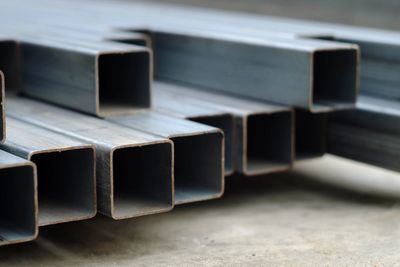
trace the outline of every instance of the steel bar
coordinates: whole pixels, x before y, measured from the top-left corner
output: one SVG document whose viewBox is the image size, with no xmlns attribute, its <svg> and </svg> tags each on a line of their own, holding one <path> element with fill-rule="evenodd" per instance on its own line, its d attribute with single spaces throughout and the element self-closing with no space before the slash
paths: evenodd
<svg viewBox="0 0 400 267">
<path fill-rule="evenodd" d="M 208 103 L 207 101 L 203 101 L 199 99 L 195 101 L 188 101 L 188 98 L 178 94 L 174 94 L 164 90 L 159 90 L 159 83 L 155 83 L 153 90 L 153 108 L 159 112 L 183 119 L 186 119 L 221 129 L 224 133 L 225 163 L 225 169 L 224 173 L 226 177 L 232 174 L 234 170 L 234 145 L 235 135 L 234 128 L 235 128 L 233 115 Z"/>
<path fill-rule="evenodd" d="M 27 95 L 67 107 L 102 117 L 117 114 L 129 113 L 139 108 L 148 108 L 150 103 L 151 55 L 149 50 L 143 47 L 102 42 L 90 43 L 85 46 L 72 42 L 68 43 L 62 40 L 43 40 L 39 38 L 39 40 L 22 41 L 23 73 L 23 81 L 22 92 Z"/>
<path fill-rule="evenodd" d="M 400 171 L 400 126 L 400 105 L 397 101 L 383 100 L 367 97 L 360 97 L 356 110 L 349 112 L 341 112 L 330 117 L 329 124 L 328 152 L 333 154 L 396 171 Z"/>
<path fill-rule="evenodd" d="M 35 239 L 38 233 L 37 218 L 37 195 L 36 168 L 34 164 L 21 158 L 0 150 L 0 211 L 0 246 L 5 245 L 29 241 Z"/>
<path fill-rule="evenodd" d="M 308 112 L 301 110 L 296 110 L 295 113 L 295 130 L 296 156 L 296 160 L 301 160 L 319 157 L 323 156 L 327 150 L 327 121 L 328 119 L 327 114 L 321 113 L 316 114 Z"/>
<path fill-rule="evenodd" d="M 63 135 L 11 118 L 7 118 L 9 136 L 4 144 L 0 146 L 3 150 L 33 162 L 37 167 L 38 182 L 39 220 L 39 226 L 68 222 L 92 218 L 96 213 L 95 174 L 95 151 L 93 145 L 86 144 Z"/>
<path fill-rule="evenodd" d="M 137 131 L 108 122 L 24 98 L 12 96 L 8 96 L 8 102 L 7 109 L 8 115 L 50 130 L 76 138 L 84 142 L 94 144 L 96 148 L 96 164 L 98 207 L 100 212 L 115 219 L 121 219 L 168 211 L 172 209 L 174 203 L 172 166 L 173 162 L 173 149 L 171 141 L 163 138 Z"/>
<path fill-rule="evenodd" d="M 168 138 L 174 142 L 174 170 L 175 192 L 175 204 L 181 204 L 211 199 L 218 198 L 223 194 L 224 188 L 224 136 L 222 131 L 216 128 L 190 121 L 175 118 L 158 113 L 149 111 L 145 111 L 134 115 L 118 116 L 109 118 L 109 120 L 118 124 Z"/>
<path fill-rule="evenodd" d="M 159 92 L 168 93 L 171 95 L 179 96 L 181 104 L 186 101 L 187 105 L 197 106 L 199 100 L 207 101 L 209 106 L 232 114 L 235 118 L 235 129 L 234 152 L 237 156 L 234 158 L 235 162 L 235 170 L 247 175 L 256 175 L 279 171 L 286 170 L 292 165 L 294 155 L 294 150 L 293 113 L 291 108 L 267 104 L 259 102 L 240 99 L 195 89 L 196 88 L 183 85 L 157 82 L 155 86 L 155 91 Z"/>
</svg>

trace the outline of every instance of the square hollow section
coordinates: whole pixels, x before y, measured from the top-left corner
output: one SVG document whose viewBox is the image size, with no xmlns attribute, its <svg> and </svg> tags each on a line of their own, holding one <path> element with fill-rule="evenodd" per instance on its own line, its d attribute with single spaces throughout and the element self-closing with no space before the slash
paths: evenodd
<svg viewBox="0 0 400 267">
<path fill-rule="evenodd" d="M 223 170 L 222 159 L 223 153 L 222 149 L 223 135 L 218 132 L 212 132 L 187 136 L 183 136 L 171 138 L 174 143 L 175 157 L 174 163 L 175 179 L 175 204 L 180 204 L 216 198 L 221 196 L 223 189 Z"/>
<path fill-rule="evenodd" d="M 92 148 L 75 149 L 59 151 L 49 151 L 33 154 L 30 159 L 37 165 L 38 183 L 39 219 L 39 226 L 54 224 L 91 218 L 95 215 L 94 170 L 94 153 Z"/>
<path fill-rule="evenodd" d="M 234 156 L 233 152 L 234 128 L 234 119 L 232 115 L 226 114 L 221 114 L 223 115 L 208 116 L 189 118 L 193 121 L 218 128 L 224 132 L 225 164 L 225 175 L 229 175 L 233 173 L 234 169 Z"/>
<path fill-rule="evenodd" d="M 0 245 L 21 242 L 31 240 L 36 237 L 37 229 L 36 222 L 35 183 L 34 170 L 33 166 L 25 165 L 0 169 Z"/>
<path fill-rule="evenodd" d="M 100 54 L 98 60 L 99 90 L 99 113 L 104 116 L 112 114 L 122 114 L 134 109 L 150 107 L 150 95 L 151 57 L 149 51 L 140 51 L 136 52 Z"/>
<path fill-rule="evenodd" d="M 173 153 L 171 143 L 157 143 L 134 147 L 124 147 L 115 149 L 112 154 L 113 182 L 113 193 L 114 199 L 112 217 L 115 219 L 121 219 L 135 217 L 143 215 L 161 212 L 170 210 L 173 206 L 173 192 L 172 157 Z"/>
<path fill-rule="evenodd" d="M 314 158 L 323 156 L 326 151 L 327 127 L 327 115 L 324 113 L 313 113 L 301 110 L 296 110 L 295 115 L 295 131 L 296 141 L 295 139 L 296 147 L 295 149 L 296 153 L 296 159 L 298 160 Z"/>
<path fill-rule="evenodd" d="M 356 49 L 338 49 L 336 50 L 330 50 L 316 51 L 313 56 L 313 86 L 312 105 L 311 109 L 318 111 L 319 106 L 334 108 L 342 108 L 351 107 L 355 105 L 357 94 L 357 74 L 358 55 Z"/>
<path fill-rule="evenodd" d="M 273 113 L 249 115 L 247 119 L 247 139 L 243 141 L 247 143 L 247 156 L 245 153 L 245 163 L 243 166 L 243 170 L 244 174 L 251 175 L 264 174 L 289 168 L 293 160 L 293 142 L 292 127 L 293 120 L 291 111 L 282 111 Z"/>
</svg>

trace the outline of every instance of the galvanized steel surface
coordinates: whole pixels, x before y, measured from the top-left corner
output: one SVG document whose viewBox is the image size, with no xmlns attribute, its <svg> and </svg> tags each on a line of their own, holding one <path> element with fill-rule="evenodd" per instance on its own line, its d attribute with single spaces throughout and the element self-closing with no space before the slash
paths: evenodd
<svg viewBox="0 0 400 267">
<path fill-rule="evenodd" d="M 170 17 L 160 14 L 157 20 L 147 18 L 142 15 L 133 16 L 124 9 L 132 9 L 135 15 L 136 4 L 127 5 L 104 3 L 96 7 L 96 16 L 88 16 L 92 11 L 88 2 L 79 6 L 82 13 L 65 9 L 61 11 L 56 8 L 57 4 L 49 4 L 61 15 L 58 19 L 60 25 L 75 25 L 76 29 L 81 27 L 67 17 L 73 16 L 85 22 L 91 21 L 89 28 L 98 29 L 111 29 L 117 27 L 129 27 L 133 30 L 141 31 L 149 30 L 155 52 L 156 77 L 185 82 L 207 87 L 211 89 L 297 106 L 317 112 L 354 107 L 355 100 L 358 89 L 358 49 L 355 45 L 317 40 L 311 40 L 277 37 L 271 34 L 266 38 L 262 38 L 255 36 L 241 36 L 234 34 L 214 31 L 210 25 L 200 29 L 195 27 L 188 23 L 170 21 Z M 111 10 L 118 12 L 119 18 L 110 20 L 98 15 Z M 49 23 L 41 20 L 34 25 L 40 29 L 45 29 Z M 17 29 L 23 32 L 23 22 Z M 34 11 L 36 7 L 28 5 Z M 151 6 L 148 10 L 151 15 Z M 72 5 L 65 2 L 66 6 Z"/>
<path fill-rule="evenodd" d="M 25 159 L 31 161 L 36 164 L 38 176 L 39 222 L 40 226 L 92 218 L 96 214 L 95 169 L 95 151 L 94 146 L 42 128 L 7 117 L 9 136 L 4 144 L 0 145 L 0 148 Z"/>
<path fill-rule="evenodd" d="M 286 170 L 290 168 L 294 159 L 294 121 L 292 109 L 287 107 L 232 97 L 196 89 L 187 85 L 157 82 L 155 85 L 156 96 L 160 91 L 164 94 L 177 95 L 180 101 L 192 106 L 197 106 L 199 101 L 206 101 L 209 107 L 223 111 L 231 114 L 235 117 L 235 136 L 233 149 L 234 153 L 235 170 L 246 175 L 257 175 Z"/>
<path fill-rule="evenodd" d="M 101 120 L 70 111 L 61 109 L 53 106 L 24 98 L 8 96 L 7 112 L 10 116 L 38 126 L 96 145 L 96 163 L 97 185 L 98 207 L 100 212 L 115 219 L 121 219 L 168 211 L 172 209 L 174 201 L 173 190 L 173 153 L 172 142 L 168 140 Z"/>
<path fill-rule="evenodd" d="M 210 199 L 218 198 L 223 195 L 224 187 L 224 136 L 222 131 L 216 128 L 190 121 L 175 118 L 151 111 L 137 113 L 133 115 L 120 116 L 111 118 L 109 120 L 124 126 L 154 134 L 169 139 L 174 142 L 174 162 L 175 204 L 181 204 Z"/>
<path fill-rule="evenodd" d="M 225 168 L 224 172 L 225 176 L 231 175 L 234 171 L 234 161 L 236 137 L 235 124 L 234 117 L 231 113 L 213 105 L 210 105 L 208 101 L 197 99 L 194 101 L 189 101 L 189 99 L 181 94 L 177 93 L 171 93 L 160 88 L 160 84 L 156 82 L 153 89 L 153 109 L 159 112 L 182 119 L 186 119 L 221 129 L 224 133 L 224 150 Z"/>
<path fill-rule="evenodd" d="M 127 113 L 139 108 L 148 108 L 150 104 L 151 53 L 145 48 L 121 44 L 105 43 L 82 45 L 78 42 L 67 43 L 62 40 L 39 40 L 23 41 L 21 47 L 23 62 L 22 68 L 23 76 L 22 92 L 26 95 L 58 104 L 67 107 L 102 117 L 111 115 Z"/>
<path fill-rule="evenodd" d="M 15 200 L 15 208 L 28 207 L 25 214 L 20 216 L 8 207 L 6 218 L 0 218 L 0 234 L 4 244 L 29 240 L 37 236 L 37 226 L 94 217 L 95 198 L 93 153 L 96 148 L 96 169 L 99 212 L 117 220 L 172 210 L 173 205 L 221 197 L 224 190 L 224 173 L 240 172 L 248 176 L 288 170 L 296 160 L 322 156 L 326 151 L 350 158 L 399 171 L 398 119 L 400 107 L 397 100 L 400 96 L 399 59 L 400 33 L 389 32 L 337 25 L 196 9 L 159 4 L 97 1 L 40 0 L 34 3 L 26 0 L 0 3 L 0 8 L 7 11 L 0 18 L 0 68 L 7 77 L 0 76 L 1 89 L 18 89 L 28 96 L 99 117 L 108 117 L 106 121 L 31 100 L 10 96 L 7 112 L 10 119 L 9 136 L 2 148 L 37 164 L 39 185 L 39 215 L 37 219 L 36 178 L 35 165 L 0 152 L 0 176 L 9 176 L 0 180 L 5 189 L 3 196 Z M 153 74 L 156 78 L 154 110 L 150 111 Z M 360 84 L 360 47 L 362 51 L 361 86 L 362 100 L 355 104 Z M 3 222 L 14 219 L 24 230 L 16 230 Z M 355 107 L 356 111 L 343 111 L 332 115 L 328 124 L 326 113 Z M 1 125 L 4 130 L 3 90 L 0 101 Z M 23 182 L 25 192 L 19 191 Z M 2 131 L 0 141 L 5 139 Z"/>
<path fill-rule="evenodd" d="M 400 171 L 400 105 L 397 101 L 383 100 L 367 97 L 361 97 L 356 110 L 349 112 L 341 112 L 330 116 L 329 125 L 328 151 L 333 154 L 389 169 Z"/>
</svg>

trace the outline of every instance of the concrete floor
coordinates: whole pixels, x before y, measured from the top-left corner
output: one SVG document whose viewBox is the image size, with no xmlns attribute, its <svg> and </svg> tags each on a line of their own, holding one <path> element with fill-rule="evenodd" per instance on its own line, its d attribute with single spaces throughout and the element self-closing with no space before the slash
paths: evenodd
<svg viewBox="0 0 400 267">
<path fill-rule="evenodd" d="M 235 177 L 227 180 L 227 191 L 224 197 L 219 200 L 181 206 L 168 213 L 122 221 L 113 221 L 101 215 L 92 220 L 47 227 L 40 229 L 40 238 L 34 242 L 0 248 L 0 266 L 185 266 L 393 266 L 400 265 L 400 210 L 398 201 L 368 196 L 314 182 L 316 177 L 309 173 L 305 175 L 296 173 L 253 178 Z M 361 176 L 376 170 L 363 167 L 364 174 L 354 166 L 352 175 Z M 330 157 L 323 162 L 333 167 L 341 165 Z"/>
</svg>

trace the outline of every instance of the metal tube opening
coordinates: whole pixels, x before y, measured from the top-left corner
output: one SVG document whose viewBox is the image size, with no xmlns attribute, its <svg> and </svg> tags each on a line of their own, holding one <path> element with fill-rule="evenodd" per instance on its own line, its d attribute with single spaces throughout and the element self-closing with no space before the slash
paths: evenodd
<svg viewBox="0 0 400 267">
<path fill-rule="evenodd" d="M 319 157 L 324 155 L 326 151 L 327 133 L 327 118 L 325 113 L 311 113 L 306 111 L 296 110 L 295 117 L 296 115 L 295 121 L 296 121 L 295 125 L 296 147 L 296 159 L 299 160 L 312 158 Z"/>
<path fill-rule="evenodd" d="M 233 116 L 226 114 L 227 115 L 222 115 L 208 116 L 191 118 L 192 121 L 198 122 L 207 125 L 215 127 L 221 129 L 224 133 L 225 141 L 224 145 L 225 149 L 225 175 L 229 175 L 233 173 L 234 169 L 234 154 L 233 150 L 234 130 L 234 120 Z"/>
<path fill-rule="evenodd" d="M 20 89 L 21 84 L 20 77 L 21 75 L 19 67 L 20 63 L 19 50 L 17 43 L 14 41 L 0 41 L 0 69 L 4 74 L 6 78 L 5 83 L 7 89 L 13 89 L 15 90 Z"/>
<path fill-rule="evenodd" d="M 31 160 L 37 165 L 38 179 L 39 220 L 39 226 L 79 220 L 93 217 L 96 214 L 94 192 L 94 153 L 92 148 L 77 149 L 61 151 L 43 152 L 32 155 Z"/>
<path fill-rule="evenodd" d="M 37 233 L 36 222 L 35 192 L 36 188 L 34 177 L 34 171 L 33 166 L 26 165 L 28 166 L 17 166 L 0 169 L 0 245 L 21 242 L 31 240 L 35 238 Z"/>
<path fill-rule="evenodd" d="M 112 157 L 113 165 L 114 207 L 112 217 L 115 219 L 121 219 L 139 216 L 158 212 L 173 208 L 173 197 L 172 160 L 172 147 L 170 143 L 160 143 L 136 147 L 125 147 L 114 150 Z"/>
<path fill-rule="evenodd" d="M 98 59 L 99 73 L 99 113 L 106 115 L 117 113 L 123 113 L 130 109 L 147 108 L 150 106 L 150 67 L 151 57 L 148 51 L 143 51 L 139 52 L 110 54 L 101 54 Z"/>
<path fill-rule="evenodd" d="M 247 153 L 244 154 L 245 159 L 245 163 L 243 167 L 243 174 L 252 175 L 277 171 L 288 168 L 292 164 L 293 158 L 292 112 L 275 112 L 277 113 L 265 114 L 257 114 L 248 116 L 247 121 L 247 136 L 245 141 L 247 144 Z"/>
<path fill-rule="evenodd" d="M 222 148 L 223 134 L 216 132 L 214 133 L 209 133 L 196 135 L 171 138 L 174 143 L 175 155 L 175 163 L 174 167 L 175 175 L 175 204 L 180 204 L 220 197 L 223 191 L 223 172 L 222 159 L 223 153 Z"/>
<path fill-rule="evenodd" d="M 314 53 L 313 82 L 313 101 L 311 110 L 317 111 L 319 105 L 337 108 L 349 108 L 355 105 L 357 93 L 357 71 L 358 57 L 356 49 L 352 50 L 331 50 L 317 51 Z"/>
</svg>

